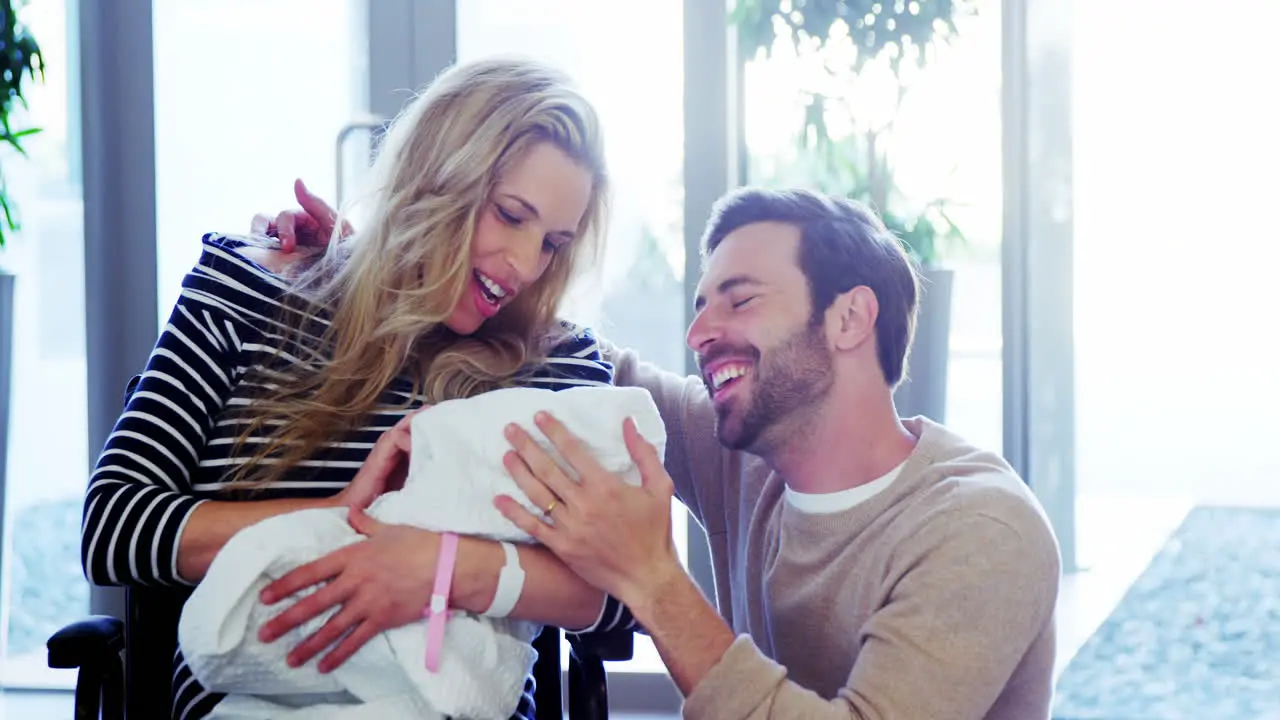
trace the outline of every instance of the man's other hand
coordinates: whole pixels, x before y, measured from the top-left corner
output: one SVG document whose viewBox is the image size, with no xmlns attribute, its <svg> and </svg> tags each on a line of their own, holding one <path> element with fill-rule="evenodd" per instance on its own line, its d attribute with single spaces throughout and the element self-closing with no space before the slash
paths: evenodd
<svg viewBox="0 0 1280 720">
<path fill-rule="evenodd" d="M 310 191 L 300 178 L 294 184 L 295 196 L 301 208 L 283 210 L 274 217 L 262 213 L 255 215 L 251 222 L 250 231 L 253 235 L 276 237 L 279 241 L 279 250 L 284 253 L 292 253 L 299 247 L 324 248 L 332 237 L 337 215 L 337 211 L 324 200 Z M 342 237 L 349 236 L 354 230 L 345 220 L 342 225 Z"/>
</svg>

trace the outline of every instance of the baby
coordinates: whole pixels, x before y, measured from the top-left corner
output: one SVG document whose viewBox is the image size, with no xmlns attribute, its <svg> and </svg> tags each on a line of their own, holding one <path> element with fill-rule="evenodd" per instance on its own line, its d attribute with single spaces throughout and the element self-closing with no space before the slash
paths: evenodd
<svg viewBox="0 0 1280 720">
<path fill-rule="evenodd" d="M 180 647 L 197 679 L 209 690 L 229 694 L 210 717 L 233 718 L 426 718 L 458 717 L 506 720 L 517 705 L 535 656 L 531 643 L 542 627 L 526 621 L 456 612 L 448 619 L 438 670 L 426 669 L 426 620 L 381 633 L 332 673 L 321 675 L 313 663 L 290 669 L 284 660 L 290 649 L 324 625 L 336 607 L 267 645 L 257 639 L 258 629 L 291 603 L 263 606 L 257 595 L 269 583 L 300 566 L 362 538 L 348 525 L 346 509 L 305 510 L 275 517 L 242 530 L 226 544 L 185 606 L 179 625 Z M 536 411 L 548 410 L 578 436 L 603 467 L 638 485 L 641 479 L 622 439 L 622 421 L 632 416 L 642 436 L 664 454 L 666 437 L 663 424 L 647 391 L 634 388 L 584 387 L 556 392 L 526 388 L 505 389 L 462 400 L 444 402 L 415 416 L 411 424 L 412 450 L 404 489 L 382 495 L 369 507 L 369 514 L 380 521 L 512 542 L 533 541 L 493 507 L 493 497 L 505 493 L 538 512 L 505 470 L 501 458 L 510 447 L 502 432 L 508 423 L 521 424 L 558 462 L 559 455 L 531 421 Z"/>
</svg>

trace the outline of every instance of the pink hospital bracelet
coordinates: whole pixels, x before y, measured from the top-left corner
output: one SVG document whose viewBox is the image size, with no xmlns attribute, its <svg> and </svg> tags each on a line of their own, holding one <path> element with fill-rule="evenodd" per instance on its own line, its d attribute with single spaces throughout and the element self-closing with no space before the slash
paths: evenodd
<svg viewBox="0 0 1280 720">
<path fill-rule="evenodd" d="M 459 539 L 456 534 L 447 532 L 442 534 L 433 592 L 430 603 L 423 613 L 428 622 L 425 666 L 431 673 L 438 672 L 448 613 L 448 601 L 453 577 Z"/>
</svg>

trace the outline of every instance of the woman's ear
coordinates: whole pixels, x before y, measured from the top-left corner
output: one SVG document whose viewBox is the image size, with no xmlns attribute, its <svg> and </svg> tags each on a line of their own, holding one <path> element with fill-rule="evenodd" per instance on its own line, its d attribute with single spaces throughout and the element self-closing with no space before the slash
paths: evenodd
<svg viewBox="0 0 1280 720">
<path fill-rule="evenodd" d="M 828 336 L 836 350 L 852 350 L 874 336 L 876 319 L 878 315 L 878 301 L 873 291 L 868 286 L 857 286 L 837 297 L 828 311 Z"/>
</svg>

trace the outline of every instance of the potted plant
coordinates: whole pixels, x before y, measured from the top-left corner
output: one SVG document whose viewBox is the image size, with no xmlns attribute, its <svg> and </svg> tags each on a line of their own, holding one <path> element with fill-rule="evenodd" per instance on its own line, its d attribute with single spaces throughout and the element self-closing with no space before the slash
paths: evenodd
<svg viewBox="0 0 1280 720">
<path fill-rule="evenodd" d="M 19 21 L 17 10 L 22 4 L 21 0 L 0 0 L 0 146 L 6 146 L 23 158 L 26 154 L 22 144 L 24 139 L 38 132 L 38 128 L 14 128 L 19 108 L 27 108 L 22 85 L 25 79 L 44 81 L 44 64 L 40 49 L 34 38 Z M 7 437 L 12 357 L 14 290 L 14 275 L 0 267 L 0 480 L 4 477 L 7 460 Z M 10 233 L 21 229 L 16 205 L 9 194 L 4 173 L 10 167 L 0 164 L 0 236 L 0 251 L 4 248 Z"/>
<path fill-rule="evenodd" d="M 818 60 L 811 66 L 822 69 L 811 77 L 797 77 L 797 90 L 804 98 L 802 121 L 796 135 L 796 155 L 781 167 L 759 168 L 756 181 L 801 184 L 862 201 L 874 209 L 922 269 L 923 290 L 917 327 L 906 378 L 894 395 L 903 416 L 922 415 L 944 422 L 953 272 L 942 264 L 944 251 L 966 239 L 947 214 L 948 200 L 938 198 L 922 202 L 903 193 L 895 180 L 891 149 L 895 119 L 910 86 L 908 69 L 922 69 L 932 57 L 931 47 L 958 36 L 955 20 L 962 14 L 975 12 L 974 0 L 738 0 L 731 16 L 743 58 L 772 57 L 776 42 L 788 42 L 797 55 Z"/>
</svg>

